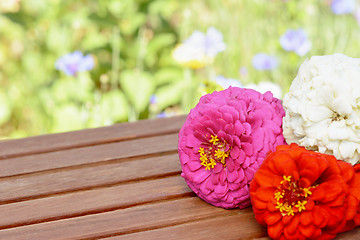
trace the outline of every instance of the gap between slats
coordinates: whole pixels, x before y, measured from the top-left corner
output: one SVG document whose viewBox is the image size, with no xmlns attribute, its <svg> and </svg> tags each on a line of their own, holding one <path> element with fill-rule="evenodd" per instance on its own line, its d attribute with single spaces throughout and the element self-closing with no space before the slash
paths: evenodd
<svg viewBox="0 0 360 240">
<path fill-rule="evenodd" d="M 156 119 L 142 120 L 137 122 L 117 124 L 112 126 L 81 130 L 72 132 L 60 133 L 45 135 L 30 137 L 22 139 L 13 139 L 0 141 L 0 160 L 4 159 L 44 153 L 53 152 L 77 148 L 104 144 L 129 140 L 134 139 L 138 139 L 169 134 L 178 132 L 185 120 L 185 116 L 171 117 L 173 118 Z"/>
<path fill-rule="evenodd" d="M 143 180 L 148 180 L 161 178 L 174 175 L 180 174 L 181 170 L 180 164 L 177 153 L 173 153 L 165 155 L 142 159 L 133 160 L 133 161 L 116 162 L 100 165 L 84 167 L 79 169 L 67 169 L 67 171 L 61 171 L 36 174 L 15 178 L 4 179 L 0 181 L 0 188 L 2 192 L 0 195 L 0 204 L 4 204 L 11 203 L 61 194 L 106 187 Z"/>
<path fill-rule="evenodd" d="M 0 174 L 0 181 L 3 180 L 13 179 L 31 176 L 35 176 L 39 175 L 48 174 L 64 171 L 73 170 L 89 167 L 94 167 L 113 164 L 126 162 L 131 161 L 136 161 L 145 159 L 171 155 L 173 154 L 177 154 L 177 150 L 173 150 L 169 151 L 161 152 L 157 153 L 153 153 L 142 155 L 128 157 L 116 158 L 114 159 L 87 163 L 75 165 L 62 167 L 48 169 L 36 171 L 25 173 L 16 174 L 7 176 L 1 176 Z"/>
<path fill-rule="evenodd" d="M 34 224 L 62 219 L 82 216 L 113 211 L 143 205 L 189 197 L 194 197 L 195 195 L 187 186 L 183 179 L 178 175 L 159 179 L 142 181 L 99 189 L 95 189 L 72 193 L 47 197 L 40 199 L 33 199 L 29 201 L 0 205 L 0 211 L 9 217 L 4 218 L 0 218 L 0 229 L 11 228 L 21 226 Z M 147 190 L 154 189 L 151 191 Z"/>
<path fill-rule="evenodd" d="M 140 231 L 147 229 L 152 229 L 167 226 L 175 225 L 216 216 L 221 216 L 235 214 L 239 214 L 239 210 L 227 210 L 210 205 L 196 197 L 190 197 L 144 205 L 102 213 L 42 223 L 6 229 L 0 231 L 0 238 L 7 239 L 35 239 L 40 240 L 44 239 L 49 240 L 54 238 L 59 239 L 89 239 Z M 247 210 L 249 215 L 252 214 L 251 210 Z M 242 215 L 247 211 L 241 210 Z"/>
<path fill-rule="evenodd" d="M 173 151 L 177 151 L 177 144 L 178 138 L 177 134 L 169 134 L 171 135 L 166 135 L 142 139 L 137 139 L 123 142 L 100 145 L 61 151 L 62 152 L 54 152 L 15 158 L 7 159 L 0 161 L 0 177 L 6 177 L 16 175 L 21 175 L 26 173 L 39 172 L 52 169 L 59 169 L 67 167 L 75 167 L 79 165 L 85 165 L 100 162 L 104 162 L 112 160 L 124 159 L 139 156 L 145 156 L 153 154 L 160 154 Z"/>
<path fill-rule="evenodd" d="M 133 233 L 109 236 L 99 238 L 105 240 L 140 240 L 144 239 L 151 240 L 164 240 L 171 239 L 194 240 L 215 240 L 219 239 L 234 240 L 242 239 L 240 240 L 252 239 L 267 236 L 266 229 L 258 224 L 252 214 L 248 213 L 250 208 L 243 210 L 239 210 L 239 214 L 234 214 L 223 216 L 216 216 L 209 218 L 193 221 L 175 225 L 135 232 Z M 243 211 L 247 213 L 242 213 Z"/>
</svg>

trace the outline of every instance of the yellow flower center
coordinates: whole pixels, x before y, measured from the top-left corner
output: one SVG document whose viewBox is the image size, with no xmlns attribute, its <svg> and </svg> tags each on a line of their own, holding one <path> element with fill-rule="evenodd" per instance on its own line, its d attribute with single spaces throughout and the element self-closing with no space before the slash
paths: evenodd
<svg viewBox="0 0 360 240">
<path fill-rule="evenodd" d="M 291 181 L 291 176 L 285 176 L 284 174 L 283 179 L 280 183 L 280 185 L 274 193 L 274 197 L 276 201 L 277 206 L 276 207 L 280 211 L 283 216 L 294 216 L 295 213 L 299 212 L 299 213 L 306 209 L 306 205 L 308 202 L 307 197 L 313 193 L 309 190 L 315 187 L 303 188 L 299 187 L 297 182 Z"/>
<path fill-rule="evenodd" d="M 225 168 L 226 164 L 226 158 L 229 157 L 230 151 L 228 147 L 226 142 L 221 142 L 223 141 L 219 140 L 217 136 L 211 135 L 211 138 L 208 143 L 202 143 L 203 147 L 199 148 L 198 152 L 200 155 L 200 159 L 201 163 L 205 168 L 207 170 L 213 169 L 217 163 L 222 163 Z"/>
</svg>

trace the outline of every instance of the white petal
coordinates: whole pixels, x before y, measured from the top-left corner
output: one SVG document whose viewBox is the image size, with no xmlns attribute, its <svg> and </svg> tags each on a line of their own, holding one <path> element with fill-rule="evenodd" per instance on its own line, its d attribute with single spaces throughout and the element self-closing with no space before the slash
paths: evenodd
<svg viewBox="0 0 360 240">
<path fill-rule="evenodd" d="M 328 133 L 329 139 L 334 140 L 344 140 L 350 137 L 350 131 L 346 126 L 344 120 L 341 121 L 333 121 L 330 125 L 328 129 Z"/>
<path fill-rule="evenodd" d="M 340 145 L 339 146 L 340 153 L 343 159 L 340 160 L 345 160 L 350 158 L 353 157 L 355 151 L 358 146 L 359 145 L 353 142 L 346 141 L 342 141 Z"/>
</svg>

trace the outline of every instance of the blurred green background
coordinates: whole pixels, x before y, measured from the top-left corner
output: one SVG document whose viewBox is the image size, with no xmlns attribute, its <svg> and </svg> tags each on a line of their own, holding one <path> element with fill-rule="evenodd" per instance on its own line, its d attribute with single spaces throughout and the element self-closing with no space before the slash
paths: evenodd
<svg viewBox="0 0 360 240">
<path fill-rule="evenodd" d="M 122 122 L 187 113 L 201 95 L 219 89 L 213 79 L 219 75 L 239 80 L 243 85 L 268 81 L 279 85 L 285 95 L 301 63 L 312 55 L 332 54 L 338 52 L 354 57 L 360 57 L 360 31 L 355 12 L 347 14 L 334 14 L 331 7 L 332 0 L 271 0 L 181 0 L 80 0 L 76 1 L 66 0 L 0 0 L 0 138 L 14 138 L 109 125 Z M 179 64 L 172 56 L 173 49 L 191 35 L 194 30 L 205 32 L 210 27 L 214 27 L 223 34 L 226 50 L 218 54 L 214 61 L 201 68 L 193 69 Z M 58 58 L 77 50 L 92 56 L 95 62 L 94 69 L 70 77 L 55 69 L 54 65 Z M 302 28 L 307 34 L 312 46 L 309 52 L 302 56 L 283 50 L 278 39 L 289 29 Z M 276 68 L 266 71 L 256 70 L 252 64 L 252 57 L 259 52 L 265 52 L 276 56 L 279 63 Z"/>
</svg>

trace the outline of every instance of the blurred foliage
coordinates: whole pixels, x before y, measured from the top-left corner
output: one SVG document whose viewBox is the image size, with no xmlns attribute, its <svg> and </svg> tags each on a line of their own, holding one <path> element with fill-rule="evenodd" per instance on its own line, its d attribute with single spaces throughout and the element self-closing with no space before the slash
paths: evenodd
<svg viewBox="0 0 360 240">
<path fill-rule="evenodd" d="M 0 5 L 0 84 L 0 137 L 5 138 L 20 137 L 108 125 L 116 123 L 156 117 L 161 113 L 186 113 L 204 92 L 204 84 L 218 75 L 239 79 L 243 83 L 258 83 L 262 81 L 271 81 L 280 85 L 285 94 L 300 65 L 308 56 L 328 54 L 339 52 L 355 57 L 360 56 L 360 30 L 355 18 L 351 15 L 336 16 L 331 11 L 328 5 L 330 1 L 310 0 L 295 1 L 267 0 L 211 0 L 207 1 L 173 0 L 81 0 L 77 1 L 63 0 L 24 0 L 20 2 L 15 1 L 12 9 Z M 184 40 L 195 30 L 205 31 L 209 26 L 213 26 L 223 33 L 227 49 L 218 55 L 214 63 L 204 68 L 195 70 L 182 67 L 173 60 L 171 54 L 176 45 Z M 54 64 L 60 56 L 77 50 L 93 55 L 96 63 L 93 70 L 70 77 L 55 69 Z M 279 38 L 288 28 L 302 28 L 306 30 L 313 45 L 309 53 L 302 57 L 283 50 L 279 43 Z M 259 52 L 267 52 L 278 56 L 280 63 L 279 67 L 273 71 L 256 71 L 251 64 L 252 56 Z M 240 67 L 248 69 L 245 75 L 239 71 Z M 155 96 L 155 100 L 151 102 L 151 96 Z"/>
</svg>

